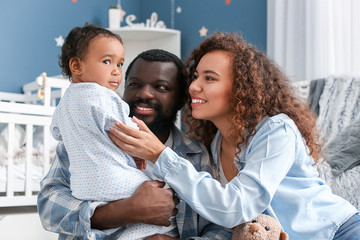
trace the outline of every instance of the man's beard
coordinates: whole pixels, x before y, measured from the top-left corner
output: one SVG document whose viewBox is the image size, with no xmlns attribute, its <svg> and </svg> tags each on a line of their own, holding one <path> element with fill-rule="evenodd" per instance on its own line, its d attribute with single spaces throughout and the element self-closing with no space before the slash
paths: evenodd
<svg viewBox="0 0 360 240">
<path fill-rule="evenodd" d="M 177 110 L 172 112 L 169 116 L 166 116 L 163 111 L 163 107 L 161 105 L 150 102 L 152 101 L 146 100 L 139 100 L 137 101 L 132 101 L 128 103 L 130 108 L 130 116 L 131 118 L 134 114 L 134 110 L 138 104 L 139 103 L 145 103 L 150 107 L 154 108 L 154 109 L 157 114 L 155 118 L 151 123 L 145 122 L 149 129 L 156 135 L 160 134 L 165 131 L 166 131 L 170 128 L 173 127 L 176 120 L 177 114 Z M 135 116 L 137 117 L 142 120 L 143 120 L 143 116 Z"/>
</svg>

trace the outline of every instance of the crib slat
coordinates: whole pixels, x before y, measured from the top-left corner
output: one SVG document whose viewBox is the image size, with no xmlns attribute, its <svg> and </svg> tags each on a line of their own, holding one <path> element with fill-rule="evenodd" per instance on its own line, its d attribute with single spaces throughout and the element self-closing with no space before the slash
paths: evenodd
<svg viewBox="0 0 360 240">
<path fill-rule="evenodd" d="M 50 150 L 50 143 L 49 145 L 50 139 L 50 127 L 48 126 L 44 126 L 44 152 L 43 165 L 44 167 L 43 171 L 44 176 L 45 176 L 49 169 Z"/>
<path fill-rule="evenodd" d="M 44 102 L 44 106 L 46 107 L 50 107 L 51 105 L 51 90 L 50 86 L 46 86 L 44 90 L 45 91 Z"/>
<path fill-rule="evenodd" d="M 32 194 L 32 158 L 33 138 L 33 125 L 27 123 L 26 128 L 26 168 L 25 166 L 26 169 L 25 174 L 26 172 L 25 183 L 25 196 L 31 196 Z"/>
<path fill-rule="evenodd" d="M 6 196 L 9 197 L 13 197 L 14 195 L 13 184 L 13 179 L 14 175 L 13 170 L 13 161 L 14 145 L 15 137 L 14 139 L 15 131 L 15 124 L 13 123 L 9 123 L 8 126 L 8 147 L 7 151 L 8 155 L 7 168 L 7 181 Z"/>
<path fill-rule="evenodd" d="M 0 185 L 1 192 L 0 199 L 0 207 L 6 207 L 36 205 L 37 196 L 32 194 L 40 189 L 38 177 L 34 180 L 35 171 L 42 168 L 41 166 L 34 166 L 33 159 L 34 130 L 35 126 L 44 127 L 43 136 L 43 175 L 47 173 L 50 163 L 50 140 L 51 136 L 49 127 L 51 123 L 51 118 L 55 108 L 56 104 L 64 93 L 70 82 L 67 80 L 57 78 L 47 77 L 46 83 L 42 77 L 37 77 L 35 82 L 23 85 L 24 94 L 0 93 L 0 124 L 7 124 L 8 142 L 7 153 L 7 166 L 2 170 L 6 170 L 6 179 Z M 17 155 L 14 152 L 22 154 L 24 153 L 17 148 L 17 140 L 15 134 L 17 131 L 17 125 L 26 125 L 26 156 L 25 167 L 22 162 L 19 169 L 22 173 L 24 169 L 25 175 L 20 176 L 20 180 L 14 175 L 18 175 Z M 46 91 L 44 100 L 39 99 L 37 92 L 40 88 Z M 23 181 L 22 176 L 26 179 Z"/>
<path fill-rule="evenodd" d="M 67 89 L 63 88 L 61 90 L 61 94 L 60 98 L 63 96 L 66 90 Z"/>
</svg>

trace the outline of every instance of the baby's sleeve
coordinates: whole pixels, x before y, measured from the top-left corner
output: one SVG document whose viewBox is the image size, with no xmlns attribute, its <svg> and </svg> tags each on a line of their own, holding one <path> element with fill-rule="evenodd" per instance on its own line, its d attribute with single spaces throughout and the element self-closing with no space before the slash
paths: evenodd
<svg viewBox="0 0 360 240">
<path fill-rule="evenodd" d="M 52 119 L 52 121 L 50 127 L 50 131 L 54 139 L 58 141 L 63 141 L 62 136 L 58 125 L 59 115 L 58 113 L 59 109 L 57 108 L 54 113 Z"/>
<path fill-rule="evenodd" d="M 128 126 L 138 129 L 138 127 L 134 121 L 129 116 L 130 111 L 129 109 L 129 105 L 124 101 L 114 92 L 107 91 L 107 92 L 102 95 L 101 98 L 101 102 L 100 106 L 97 107 L 99 112 L 100 111 L 102 115 L 103 113 L 104 121 L 104 129 L 105 131 L 109 131 L 109 127 L 111 126 L 115 126 L 115 122 L 120 122 L 125 124 Z"/>
</svg>

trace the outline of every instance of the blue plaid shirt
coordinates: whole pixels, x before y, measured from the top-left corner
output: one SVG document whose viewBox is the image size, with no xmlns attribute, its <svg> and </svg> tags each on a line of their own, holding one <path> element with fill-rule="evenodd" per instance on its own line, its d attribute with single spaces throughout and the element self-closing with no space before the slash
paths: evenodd
<svg viewBox="0 0 360 240">
<path fill-rule="evenodd" d="M 38 196 L 38 210 L 42 224 L 46 230 L 59 233 L 59 239 L 102 239 L 107 236 L 103 231 L 95 229 L 91 229 L 90 219 L 93 214 L 96 207 L 106 204 L 105 202 L 85 201 L 78 200 L 72 196 L 70 188 L 69 158 L 62 142 L 58 144 L 56 155 L 48 173 L 41 183 L 41 190 Z M 181 238 L 196 239 L 231 239 L 232 235 L 232 230 L 219 226 L 208 221 L 200 216 L 188 206 L 185 202 L 182 201 L 177 205 L 178 211 L 176 218 L 178 230 Z M 211 162 L 207 151 L 203 145 L 183 133 L 175 127 L 173 129 L 174 151 L 180 156 L 189 160 L 198 171 L 205 171 L 211 173 L 217 178 L 218 174 L 214 167 L 213 162 Z M 114 237 L 108 236 L 109 240 Z"/>
</svg>

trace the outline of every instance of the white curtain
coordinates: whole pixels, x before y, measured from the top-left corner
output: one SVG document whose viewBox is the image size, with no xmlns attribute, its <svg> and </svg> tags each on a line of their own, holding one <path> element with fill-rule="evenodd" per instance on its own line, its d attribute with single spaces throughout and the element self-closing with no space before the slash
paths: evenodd
<svg viewBox="0 0 360 240">
<path fill-rule="evenodd" d="M 267 0 L 267 54 L 280 65 L 287 74 L 293 81 L 308 80 L 323 78 L 333 75 L 360 76 L 360 0 Z"/>
</svg>

